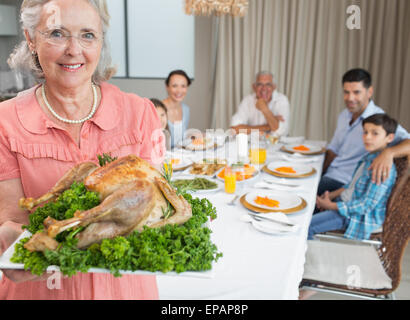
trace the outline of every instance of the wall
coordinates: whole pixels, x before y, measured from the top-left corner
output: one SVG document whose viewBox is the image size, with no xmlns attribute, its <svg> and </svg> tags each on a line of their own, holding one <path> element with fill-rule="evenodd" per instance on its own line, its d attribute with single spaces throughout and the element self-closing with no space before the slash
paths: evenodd
<svg viewBox="0 0 410 320">
<path fill-rule="evenodd" d="M 204 130 L 210 127 L 211 119 L 211 94 L 212 90 L 211 73 L 211 34 L 212 22 L 211 18 L 203 17 L 195 17 L 195 78 L 190 87 L 185 101 L 191 108 L 191 112 L 190 127 Z M 116 85 L 122 90 L 128 92 L 132 92 L 144 97 L 156 97 L 162 99 L 166 97 L 166 93 L 164 79 L 136 79 L 114 78 L 108 82 Z M 14 47 L 21 41 L 22 35 L 19 37 L 0 37 L 0 70 L 8 70 L 7 60 Z M 0 0 L 0 4 L 15 5 L 20 8 L 22 0 Z"/>
<path fill-rule="evenodd" d="M 22 37 L 14 36 L 0 36 L 0 70 L 8 70 L 9 68 L 7 64 L 7 60 L 14 47 L 17 45 Z M 22 0 L 0 0 L 0 4 L 5 5 L 13 5 L 17 7 L 17 12 L 19 12 L 19 8 L 21 7 Z"/>
<path fill-rule="evenodd" d="M 212 90 L 211 73 L 211 31 L 212 25 L 211 18 L 203 17 L 195 17 L 195 78 L 190 87 L 186 99 L 183 101 L 190 106 L 190 127 L 204 130 L 210 127 L 211 119 L 211 94 Z M 109 81 L 126 92 L 132 92 L 144 97 L 150 98 L 155 97 L 163 100 L 167 95 L 165 88 L 164 79 L 130 79 L 114 78 Z"/>
</svg>

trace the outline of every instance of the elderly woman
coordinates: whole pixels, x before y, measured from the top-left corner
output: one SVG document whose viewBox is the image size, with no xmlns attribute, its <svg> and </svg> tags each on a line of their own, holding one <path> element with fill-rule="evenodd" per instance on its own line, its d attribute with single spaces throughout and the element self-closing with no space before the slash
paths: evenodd
<svg viewBox="0 0 410 320">
<path fill-rule="evenodd" d="M 109 17 L 105 0 L 24 0 L 21 10 L 21 19 L 26 40 L 19 45 L 9 59 L 9 64 L 14 68 L 31 70 L 40 84 L 0 104 L 0 192 L 0 256 L 20 234 L 22 224 L 28 224 L 28 213 L 18 208 L 18 199 L 24 197 L 37 197 L 49 190 L 66 171 L 78 163 L 87 160 L 97 161 L 97 154 L 110 153 L 113 157 L 134 154 L 155 164 L 161 163 L 164 155 L 164 141 L 158 116 L 152 102 L 132 94 L 123 93 L 117 88 L 105 82 L 113 73 L 110 55 L 107 50 L 106 35 Z M 126 275 L 116 278 L 109 274 L 79 274 L 70 278 L 62 278 L 60 289 L 47 288 L 47 274 L 39 278 L 26 271 L 3 270 L 3 278 L 0 282 L 0 299 L 158 299 L 158 293 L 155 276 Z"/>
<path fill-rule="evenodd" d="M 182 70 L 175 70 L 170 73 L 165 81 L 168 96 L 162 101 L 165 105 L 167 109 L 168 121 L 168 126 L 171 136 L 171 146 L 173 147 L 184 138 L 184 134 L 188 127 L 190 115 L 190 109 L 183 101 L 186 95 L 191 82 L 187 74 Z"/>
</svg>

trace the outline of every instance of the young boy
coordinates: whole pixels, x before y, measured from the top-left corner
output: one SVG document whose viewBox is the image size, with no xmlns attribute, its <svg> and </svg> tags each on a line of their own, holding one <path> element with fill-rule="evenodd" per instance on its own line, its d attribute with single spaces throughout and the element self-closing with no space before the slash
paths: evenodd
<svg viewBox="0 0 410 320">
<path fill-rule="evenodd" d="M 360 160 L 355 170 L 351 182 L 343 187 L 332 192 L 327 191 L 321 196 L 317 196 L 316 206 L 323 211 L 313 215 L 308 234 L 308 239 L 312 240 L 315 234 L 332 230 L 345 229 L 344 237 L 354 239 L 368 239 L 373 231 L 381 227 L 384 221 L 387 201 L 393 186 L 395 182 L 397 173 L 393 163 L 388 179 L 379 185 L 371 181 L 371 170 L 368 169 L 373 160 L 394 138 L 394 134 L 397 127 L 397 122 L 386 114 L 375 114 L 363 120 L 363 141 L 365 148 L 369 153 Z"/>
<path fill-rule="evenodd" d="M 155 98 L 151 98 L 150 100 L 154 105 L 156 109 L 159 118 L 161 122 L 162 129 L 165 136 L 166 142 L 166 150 L 170 150 L 171 148 L 171 138 L 168 127 L 168 121 L 167 110 L 165 106 L 160 100 Z"/>
</svg>

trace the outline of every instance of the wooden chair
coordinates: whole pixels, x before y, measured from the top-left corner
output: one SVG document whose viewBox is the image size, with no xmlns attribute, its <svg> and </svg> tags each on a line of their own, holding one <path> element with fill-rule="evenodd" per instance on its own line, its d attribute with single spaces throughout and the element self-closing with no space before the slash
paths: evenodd
<svg viewBox="0 0 410 320">
<path fill-rule="evenodd" d="M 387 204 L 386 216 L 384 221 L 383 228 L 378 241 L 358 241 L 340 238 L 335 242 L 336 237 L 319 236 L 318 238 L 327 242 L 325 246 L 330 249 L 330 255 L 349 255 L 351 247 L 354 243 L 357 252 L 365 254 L 370 253 L 373 249 L 377 254 L 378 258 L 370 265 L 361 265 L 361 273 L 367 275 L 367 272 L 372 272 L 381 266 L 382 270 L 391 282 L 391 285 L 378 288 L 360 287 L 354 287 L 350 284 L 346 283 L 334 283 L 334 278 L 331 282 L 320 274 L 313 270 L 320 265 L 321 268 L 333 268 L 331 262 L 327 265 L 322 261 L 316 266 L 314 256 L 320 256 L 317 240 L 310 241 L 312 249 L 308 248 L 306 256 L 305 274 L 299 288 L 304 289 L 348 295 L 370 299 L 394 299 L 394 292 L 399 285 L 401 277 L 401 266 L 403 255 L 409 239 L 410 233 L 410 198 L 409 159 L 406 157 L 395 159 L 398 176 Z M 320 246 L 324 246 L 323 242 Z"/>
</svg>

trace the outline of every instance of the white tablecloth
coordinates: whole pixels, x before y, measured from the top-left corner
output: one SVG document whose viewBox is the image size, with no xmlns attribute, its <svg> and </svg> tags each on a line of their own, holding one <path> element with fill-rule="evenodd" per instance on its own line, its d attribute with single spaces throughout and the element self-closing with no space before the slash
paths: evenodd
<svg viewBox="0 0 410 320">
<path fill-rule="evenodd" d="M 316 174 L 310 177 L 299 179 L 286 179 L 293 183 L 297 182 L 303 184 L 303 189 L 294 191 L 306 200 L 308 205 L 303 211 L 287 215 L 292 222 L 300 225 L 298 232 L 286 235 L 272 235 L 259 232 L 249 223 L 243 222 L 239 218 L 248 211 L 237 201 L 235 206 L 228 206 L 227 202 L 234 196 L 221 192 L 199 196 L 208 198 L 217 209 L 218 218 L 210 223 L 213 241 L 224 255 L 214 265 L 213 278 L 208 279 L 168 276 L 157 276 L 160 299 L 277 299 L 298 299 L 298 287 L 302 277 L 305 258 L 307 232 L 314 207 L 317 187 L 320 177 L 324 156 L 321 155 L 316 162 L 308 163 L 318 170 Z M 232 159 L 236 157 L 235 143 L 230 143 L 216 151 L 218 157 Z M 253 185 L 264 177 L 276 178 L 261 172 L 258 179 L 248 182 L 236 192 L 242 194 L 254 190 Z M 278 144 L 274 150 L 269 150 L 267 163 L 279 155 Z M 203 154 L 184 152 L 185 157 L 202 158 Z"/>
</svg>

